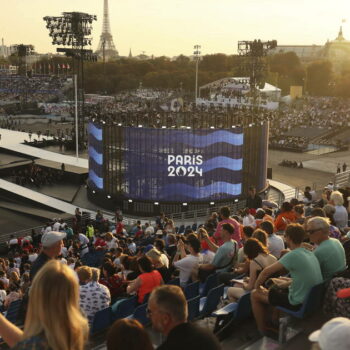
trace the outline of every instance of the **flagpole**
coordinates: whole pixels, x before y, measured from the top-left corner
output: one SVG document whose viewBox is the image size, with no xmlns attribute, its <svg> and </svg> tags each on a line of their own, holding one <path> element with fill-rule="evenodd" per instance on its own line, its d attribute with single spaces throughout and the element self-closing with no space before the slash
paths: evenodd
<svg viewBox="0 0 350 350">
<path fill-rule="evenodd" d="M 78 136 L 78 97 L 77 74 L 75 74 L 74 77 L 75 95 L 75 132 L 76 150 L 76 160 L 78 164 L 79 159 L 79 155 Z"/>
</svg>

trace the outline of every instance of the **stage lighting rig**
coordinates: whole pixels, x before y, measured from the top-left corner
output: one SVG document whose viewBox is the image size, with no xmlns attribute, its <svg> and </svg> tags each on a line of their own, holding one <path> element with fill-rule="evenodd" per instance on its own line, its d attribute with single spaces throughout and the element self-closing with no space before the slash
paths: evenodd
<svg viewBox="0 0 350 350">
<path fill-rule="evenodd" d="M 238 41 L 238 54 L 242 59 L 242 63 L 243 69 L 249 77 L 249 83 L 251 92 L 253 99 L 253 106 L 257 107 L 256 103 L 257 101 L 257 92 L 258 88 L 263 88 L 265 84 L 266 64 L 264 57 L 267 56 L 269 50 L 271 50 L 277 47 L 277 41 L 273 40 L 264 42 L 260 40 L 256 40 L 252 41 Z"/>
<path fill-rule="evenodd" d="M 80 12 L 63 12 L 61 16 L 47 16 L 43 18 L 46 23 L 46 27 L 49 31 L 49 35 L 52 39 L 52 44 L 57 45 L 64 46 L 64 48 L 58 48 L 56 52 L 61 52 L 66 54 L 66 56 L 73 58 L 73 74 L 77 76 L 78 111 L 78 132 L 79 148 L 83 149 L 85 145 L 86 135 L 84 121 L 84 61 L 96 62 L 97 58 L 92 52 L 92 50 L 86 50 L 85 46 L 91 46 L 92 42 L 91 33 L 92 35 L 92 23 L 97 20 L 96 15 L 92 15 Z"/>
</svg>

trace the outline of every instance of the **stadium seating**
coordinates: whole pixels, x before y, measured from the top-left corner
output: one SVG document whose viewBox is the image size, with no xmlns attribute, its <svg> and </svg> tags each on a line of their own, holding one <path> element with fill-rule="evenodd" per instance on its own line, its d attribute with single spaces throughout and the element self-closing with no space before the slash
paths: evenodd
<svg viewBox="0 0 350 350">
<path fill-rule="evenodd" d="M 279 310 L 287 314 L 296 318 L 302 319 L 310 315 L 319 310 L 322 304 L 323 299 L 325 291 L 325 283 L 321 283 L 312 287 L 307 296 L 299 311 L 295 311 L 282 307 L 278 307 Z"/>
<path fill-rule="evenodd" d="M 187 300 L 188 310 L 188 321 L 192 321 L 198 318 L 199 316 L 200 297 L 199 295 L 191 299 Z"/>
<path fill-rule="evenodd" d="M 206 280 L 200 287 L 200 293 L 201 297 L 205 297 L 212 288 L 216 287 L 218 282 L 217 280 L 218 274 L 216 273 L 213 274 L 208 276 Z"/>
<path fill-rule="evenodd" d="M 132 318 L 137 320 L 144 326 L 146 326 L 150 324 L 150 320 L 147 315 L 147 303 L 144 303 L 136 308 L 132 317 Z"/>
<path fill-rule="evenodd" d="M 184 293 L 186 297 L 187 300 L 191 299 L 199 295 L 199 283 L 198 281 L 188 284 L 184 289 Z"/>
<path fill-rule="evenodd" d="M 92 335 L 95 335 L 107 329 L 112 323 L 112 309 L 113 308 L 109 307 L 107 308 L 99 311 L 95 314 L 90 331 Z"/>
<path fill-rule="evenodd" d="M 137 305 L 137 298 L 136 296 L 132 296 L 132 297 L 115 302 L 112 306 L 112 321 L 114 321 L 121 318 L 125 318 L 133 314 L 134 311 Z"/>
<path fill-rule="evenodd" d="M 219 339 L 221 340 L 231 333 L 232 330 L 241 322 L 250 318 L 252 314 L 251 302 L 250 297 L 250 292 L 244 295 L 239 299 L 237 303 L 231 303 L 218 310 L 213 312 L 211 316 L 216 318 L 216 322 L 214 328 L 214 332 Z"/>
<path fill-rule="evenodd" d="M 200 300 L 200 309 L 199 307 L 200 313 L 200 318 L 204 318 L 210 316 L 216 309 L 223 295 L 224 289 L 224 284 L 222 284 L 214 288 L 209 291 L 206 297 L 202 297 Z"/>
</svg>

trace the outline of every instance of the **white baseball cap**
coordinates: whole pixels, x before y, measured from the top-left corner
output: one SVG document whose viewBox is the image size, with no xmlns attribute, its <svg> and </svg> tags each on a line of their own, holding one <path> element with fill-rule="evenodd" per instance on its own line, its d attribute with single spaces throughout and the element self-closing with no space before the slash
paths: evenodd
<svg viewBox="0 0 350 350">
<path fill-rule="evenodd" d="M 342 317 L 338 317 L 332 319 L 323 325 L 321 329 L 314 332 L 309 335 L 309 340 L 313 342 L 317 342 L 321 350 L 346 350 L 350 349 L 350 336 L 349 338 L 350 330 L 350 319 Z"/>
<path fill-rule="evenodd" d="M 43 234 L 41 241 L 42 245 L 45 247 L 49 247 L 53 245 L 57 242 L 66 238 L 66 233 L 64 232 L 53 231 L 49 231 L 49 232 Z"/>
</svg>

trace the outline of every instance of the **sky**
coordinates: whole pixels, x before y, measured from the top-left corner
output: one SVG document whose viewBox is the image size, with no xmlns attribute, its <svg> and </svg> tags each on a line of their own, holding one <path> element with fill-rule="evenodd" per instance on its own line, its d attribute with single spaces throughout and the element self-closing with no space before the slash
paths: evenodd
<svg viewBox="0 0 350 350">
<path fill-rule="evenodd" d="M 137 55 L 144 51 L 146 55 L 165 56 L 191 55 L 195 44 L 201 45 L 203 54 L 221 53 L 230 54 L 237 53 L 237 41 L 258 39 L 267 40 L 277 40 L 279 45 L 307 45 L 318 44 L 323 45 L 326 41 L 335 39 L 342 21 L 348 15 L 347 22 L 343 23 L 343 30 L 345 38 L 350 40 L 350 0 L 123 0 L 109 0 L 109 8 L 111 29 L 115 45 L 120 55 L 125 56 L 132 50 L 133 55 Z M 47 15 L 56 16 L 64 12 L 79 11 L 97 15 L 98 20 L 93 25 L 93 41 L 92 48 L 96 50 L 102 29 L 103 0 L 0 0 L 2 4 L 0 14 L 0 38 L 4 38 L 5 45 L 20 44 L 33 44 L 38 53 L 56 52 L 56 47 L 53 46 L 42 18 Z"/>
</svg>

